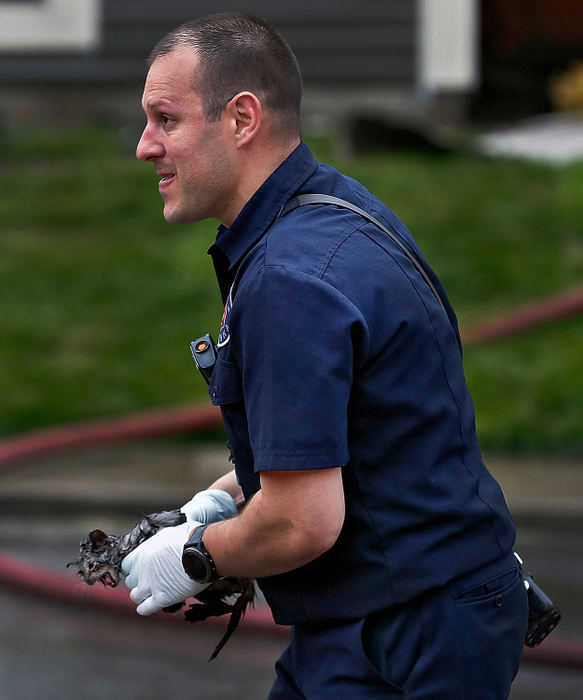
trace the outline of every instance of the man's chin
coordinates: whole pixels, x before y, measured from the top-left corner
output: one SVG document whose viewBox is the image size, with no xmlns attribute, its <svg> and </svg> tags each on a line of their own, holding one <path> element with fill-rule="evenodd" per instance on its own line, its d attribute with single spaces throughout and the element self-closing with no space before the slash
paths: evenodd
<svg viewBox="0 0 583 700">
<path fill-rule="evenodd" d="M 177 208 L 173 208 L 165 204 L 163 215 L 167 223 L 172 224 L 192 224 L 203 220 L 210 217 L 199 215 L 193 212 L 187 212 Z"/>
<path fill-rule="evenodd" d="M 179 210 L 174 209 L 166 205 L 164 208 L 163 215 L 167 223 L 172 224 L 181 224 L 190 223 L 187 217 Z"/>
</svg>

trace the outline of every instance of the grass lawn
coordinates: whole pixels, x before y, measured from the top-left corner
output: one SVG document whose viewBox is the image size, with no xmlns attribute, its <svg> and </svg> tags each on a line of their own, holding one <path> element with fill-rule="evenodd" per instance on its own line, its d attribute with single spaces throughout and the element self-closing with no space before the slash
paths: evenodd
<svg viewBox="0 0 583 700">
<path fill-rule="evenodd" d="M 0 337 L 0 435 L 71 420 L 113 415 L 204 398 L 206 389 L 195 372 L 188 346 L 190 340 L 206 331 L 217 332 L 222 310 L 207 249 L 215 238 L 215 224 L 208 221 L 195 226 L 168 226 L 164 221 L 153 168 L 136 162 L 129 145 L 135 136 L 106 130 L 62 131 L 20 135 L 0 141 L 0 318 L 3 322 Z M 559 169 L 514 161 L 484 160 L 462 154 L 382 153 L 344 163 L 331 158 L 327 142 L 308 139 L 317 156 L 364 182 L 404 219 L 444 282 L 463 326 L 578 283 L 583 277 L 583 163 Z M 478 428 L 483 444 L 490 449 L 583 454 L 583 319 L 576 320 L 487 346 L 469 346 L 465 354 L 466 373 L 476 404 Z"/>
</svg>

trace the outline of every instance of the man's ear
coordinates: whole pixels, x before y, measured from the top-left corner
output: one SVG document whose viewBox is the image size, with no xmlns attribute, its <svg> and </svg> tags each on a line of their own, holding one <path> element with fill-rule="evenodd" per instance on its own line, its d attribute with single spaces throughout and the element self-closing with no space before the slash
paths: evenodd
<svg viewBox="0 0 583 700">
<path fill-rule="evenodd" d="M 232 137 L 234 138 L 236 147 L 240 147 L 249 143 L 257 134 L 262 124 L 263 118 L 263 112 L 260 100 L 253 93 L 247 92 L 241 92 L 231 99 L 225 107 Z"/>
</svg>

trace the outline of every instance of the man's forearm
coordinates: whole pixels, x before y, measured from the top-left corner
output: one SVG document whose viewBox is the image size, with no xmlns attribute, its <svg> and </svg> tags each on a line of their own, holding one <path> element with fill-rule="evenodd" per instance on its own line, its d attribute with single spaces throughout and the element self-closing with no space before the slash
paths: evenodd
<svg viewBox="0 0 583 700">
<path fill-rule="evenodd" d="M 278 522 L 270 521 L 262 517 L 261 510 L 262 495 L 259 491 L 250 501 L 242 513 L 235 518 L 210 525 L 204 533 L 204 543 L 214 559 L 218 573 L 222 576 L 237 576 L 253 578 L 272 575 L 288 571 L 307 563 L 318 555 L 321 551 L 313 551 L 304 541 L 305 536 L 301 533 L 294 533 L 292 523 L 283 519 Z"/>
<path fill-rule="evenodd" d="M 344 515 L 344 506 L 340 470 L 322 470 L 278 477 L 271 473 L 267 482 L 262 480 L 262 488 L 249 502 L 237 517 L 211 524 L 204 533 L 204 543 L 214 560 L 220 576 L 262 577 L 286 572 L 308 563 L 329 549 L 335 541 L 341 529 Z"/>
</svg>

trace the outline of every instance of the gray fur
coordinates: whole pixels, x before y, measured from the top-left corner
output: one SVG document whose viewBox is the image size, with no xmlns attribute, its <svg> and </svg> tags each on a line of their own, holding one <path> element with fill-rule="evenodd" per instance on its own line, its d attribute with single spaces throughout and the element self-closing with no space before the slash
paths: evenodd
<svg viewBox="0 0 583 700">
<path fill-rule="evenodd" d="M 124 557 L 161 529 L 186 522 L 186 516 L 179 510 L 171 510 L 147 515 L 124 536 L 108 535 L 99 529 L 90 532 L 87 540 L 80 543 L 80 557 L 68 563 L 66 567 L 73 566 L 77 567 L 77 573 L 89 586 L 99 582 L 108 587 L 116 587 L 121 579 L 121 563 Z M 215 649 L 209 660 L 215 658 L 231 635 L 245 612 L 247 605 L 253 602 L 255 593 L 253 580 L 240 578 L 225 578 L 209 586 L 197 596 L 200 603 L 191 605 L 185 612 L 185 620 L 192 622 L 200 621 L 212 616 L 219 616 L 227 613 L 231 615 L 226 632 Z M 183 602 L 164 609 L 165 612 L 175 612 L 185 606 Z M 234 595 L 237 599 L 232 604 L 225 600 Z"/>
</svg>

